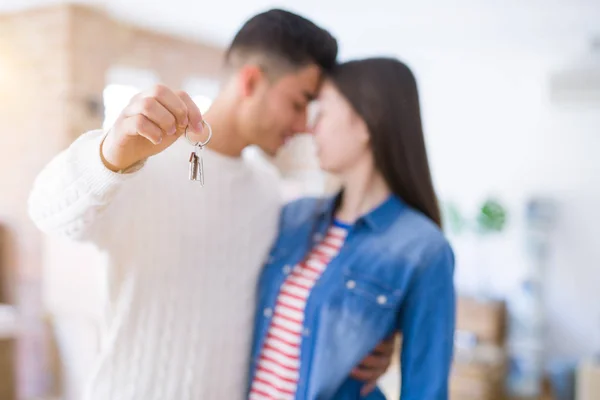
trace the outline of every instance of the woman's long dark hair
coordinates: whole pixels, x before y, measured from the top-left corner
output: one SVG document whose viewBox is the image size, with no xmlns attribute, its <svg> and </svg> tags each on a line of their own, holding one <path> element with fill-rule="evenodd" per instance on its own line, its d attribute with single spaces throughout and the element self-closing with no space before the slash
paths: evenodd
<svg viewBox="0 0 600 400">
<path fill-rule="evenodd" d="M 441 217 L 437 199 L 432 182 L 423 133 L 417 85 L 414 75 L 406 65 L 395 59 L 387 58 L 371 58 L 343 63 L 336 67 L 331 75 L 331 80 L 366 123 L 370 133 L 371 143 L 375 164 L 393 193 L 411 206 L 422 212 L 441 227 Z"/>
</svg>

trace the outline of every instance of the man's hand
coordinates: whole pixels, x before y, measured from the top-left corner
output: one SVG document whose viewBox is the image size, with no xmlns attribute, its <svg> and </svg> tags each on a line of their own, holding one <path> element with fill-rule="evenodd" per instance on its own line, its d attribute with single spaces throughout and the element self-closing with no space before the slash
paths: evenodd
<svg viewBox="0 0 600 400">
<path fill-rule="evenodd" d="M 161 152 L 174 143 L 179 136 L 185 132 L 186 126 L 193 133 L 199 134 L 202 130 L 202 116 L 198 108 L 187 93 L 181 91 L 175 92 L 163 85 L 158 85 L 148 91 L 137 94 L 119 116 L 103 142 L 101 152 L 103 161 L 108 168 L 114 171 L 123 170 L 136 163 Z"/>
<path fill-rule="evenodd" d="M 362 360 L 359 366 L 354 369 L 351 374 L 352 377 L 365 383 L 361 391 L 361 396 L 365 396 L 372 392 L 375 388 L 378 380 L 387 370 L 391 363 L 395 345 L 396 334 L 395 335 L 383 341 L 374 349 L 372 353 Z"/>
</svg>

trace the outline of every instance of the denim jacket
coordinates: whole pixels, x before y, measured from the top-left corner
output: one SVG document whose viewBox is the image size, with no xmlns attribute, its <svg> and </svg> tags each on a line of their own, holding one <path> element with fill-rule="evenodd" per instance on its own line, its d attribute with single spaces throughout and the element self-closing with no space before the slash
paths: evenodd
<svg viewBox="0 0 600 400">
<path fill-rule="evenodd" d="M 384 339 L 397 332 L 402 333 L 401 370 L 401 400 L 444 400 L 448 398 L 448 377 L 452 356 L 455 313 L 455 296 L 453 282 L 454 259 L 452 250 L 438 227 L 427 218 L 395 196 L 390 196 L 384 203 L 358 220 L 350 229 L 345 243 L 337 257 L 333 259 L 313 288 L 306 304 L 300 362 L 300 374 L 296 400 L 360 399 L 361 383 L 349 378 L 352 369 Z M 258 301 L 252 354 L 251 379 L 255 372 L 280 288 L 293 266 L 300 262 L 323 237 L 331 223 L 340 195 L 326 199 L 301 199 L 286 206 L 282 212 L 279 235 L 259 280 Z M 378 389 L 368 399 L 385 399 Z"/>
</svg>

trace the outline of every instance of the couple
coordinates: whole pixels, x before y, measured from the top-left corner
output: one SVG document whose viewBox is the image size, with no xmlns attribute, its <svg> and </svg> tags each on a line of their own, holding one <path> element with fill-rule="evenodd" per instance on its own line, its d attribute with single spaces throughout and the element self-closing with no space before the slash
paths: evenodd
<svg viewBox="0 0 600 400">
<path fill-rule="evenodd" d="M 86 395 L 89 400 L 271 399 L 383 399 L 381 392 L 370 388 L 389 363 L 390 337 L 401 332 L 402 400 L 446 399 L 453 342 L 454 317 L 453 254 L 440 229 L 440 215 L 431 181 L 423 137 L 416 82 L 409 68 L 395 59 L 377 58 L 336 64 L 337 42 L 329 33 L 300 16 L 278 9 L 254 16 L 240 29 L 226 53 L 227 80 L 210 110 L 204 117 L 186 93 L 159 86 L 134 98 L 108 133 L 97 131 L 86 133 L 50 162 L 37 179 L 30 197 L 30 214 L 40 230 L 94 243 L 108 258 L 108 309 L 101 354 Z M 321 167 L 341 179 L 344 189 L 333 198 L 297 200 L 281 209 L 276 178 L 241 159 L 242 149 L 253 144 L 273 155 L 290 135 L 308 131 L 314 134 Z M 188 181 L 187 165 L 192 147 L 181 136 L 187 127 L 193 138 L 204 138 L 202 118 L 210 123 L 215 135 L 203 154 L 207 186 Z M 307 127 L 307 105 L 316 98 L 316 112 Z"/>
</svg>

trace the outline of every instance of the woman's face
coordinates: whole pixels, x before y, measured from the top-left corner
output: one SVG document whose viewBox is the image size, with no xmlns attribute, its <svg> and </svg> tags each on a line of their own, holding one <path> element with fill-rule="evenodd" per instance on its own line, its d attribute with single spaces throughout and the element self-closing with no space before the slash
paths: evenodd
<svg viewBox="0 0 600 400">
<path fill-rule="evenodd" d="M 309 127 L 315 138 L 318 158 L 322 169 L 328 172 L 338 174 L 346 172 L 362 160 L 365 156 L 370 154 L 369 139 L 369 133 L 365 122 L 353 109 L 351 105 L 331 82 L 325 82 L 317 99 L 311 106 L 309 114 Z"/>
</svg>

